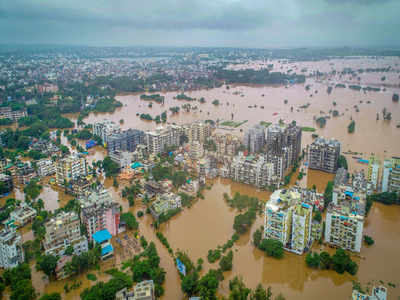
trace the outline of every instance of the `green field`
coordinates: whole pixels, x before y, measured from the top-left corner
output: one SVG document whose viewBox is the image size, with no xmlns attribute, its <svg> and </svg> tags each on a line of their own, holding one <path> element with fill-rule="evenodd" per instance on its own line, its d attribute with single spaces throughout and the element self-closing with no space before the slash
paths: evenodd
<svg viewBox="0 0 400 300">
<path fill-rule="evenodd" d="M 224 121 L 220 123 L 221 126 L 225 126 L 232 127 L 236 128 L 242 125 L 248 121 L 249 120 L 245 120 L 240 122 L 230 121 Z"/>
<path fill-rule="evenodd" d="M 272 123 L 271 122 L 261 121 L 260 124 L 261 125 L 265 127 L 269 127 Z"/>
<path fill-rule="evenodd" d="M 307 132 L 314 132 L 317 130 L 315 128 L 311 127 L 302 127 L 302 131 Z"/>
</svg>

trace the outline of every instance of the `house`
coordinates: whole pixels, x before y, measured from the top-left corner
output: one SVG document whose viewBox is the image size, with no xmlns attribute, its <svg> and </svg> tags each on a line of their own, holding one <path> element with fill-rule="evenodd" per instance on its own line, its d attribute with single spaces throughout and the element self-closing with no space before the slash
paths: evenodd
<svg viewBox="0 0 400 300">
<path fill-rule="evenodd" d="M 96 245 L 100 245 L 101 249 L 101 260 L 105 260 L 113 256 L 114 250 L 111 241 L 112 236 L 111 235 L 106 228 L 105 230 L 98 231 L 92 235 L 92 237 Z"/>
</svg>

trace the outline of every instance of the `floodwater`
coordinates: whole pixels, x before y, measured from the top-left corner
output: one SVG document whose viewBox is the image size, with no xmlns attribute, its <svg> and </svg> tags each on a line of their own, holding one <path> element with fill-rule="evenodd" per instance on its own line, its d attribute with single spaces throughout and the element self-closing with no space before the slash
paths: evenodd
<svg viewBox="0 0 400 300">
<path fill-rule="evenodd" d="M 333 74 L 316 79 L 309 77 L 304 85 L 274 86 L 232 86 L 206 90 L 185 92 L 190 97 L 207 99 L 205 104 L 175 100 L 176 92 L 162 93 L 165 97 L 165 105 L 154 103 L 152 108 L 148 108 L 148 102 L 140 100 L 140 94 L 117 96 L 124 105 L 112 114 L 91 114 L 83 121 L 90 123 L 107 118 L 117 123 L 123 118 L 122 128 L 152 129 L 158 126 L 155 122 L 143 121 L 135 114 L 148 113 L 154 117 L 168 110 L 168 122 L 180 124 L 188 123 L 198 119 L 229 120 L 233 117 L 235 121 L 249 120 L 245 124 L 229 132 L 241 136 L 246 129 L 262 121 L 277 122 L 281 119 L 287 122 L 294 120 L 300 125 L 317 128 L 316 133 L 327 138 L 335 138 L 342 142 L 342 151 L 352 151 L 363 153 L 356 155 L 366 158 L 373 152 L 381 159 L 400 154 L 400 129 L 395 126 L 400 123 L 400 103 L 391 102 L 392 94 L 399 93 L 399 58 L 375 59 L 354 59 L 293 63 L 274 62 L 274 70 L 293 70 L 299 74 L 301 69 L 307 68 L 306 75 L 316 70 L 327 72 L 334 70 L 340 71 L 345 67 L 360 68 L 392 66 L 396 72 L 382 73 L 365 73 L 358 75 L 360 79 L 345 75 Z M 233 271 L 224 273 L 225 278 L 218 293 L 227 295 L 229 279 L 239 274 L 252 289 L 259 283 L 272 288 L 275 295 L 281 292 L 288 299 L 350 299 L 353 280 L 359 280 L 365 286 L 368 282 L 381 280 L 399 285 L 400 264 L 398 260 L 398 251 L 400 247 L 400 207 L 375 203 L 365 223 L 365 233 L 373 237 L 376 243 L 370 247 L 363 246 L 360 258 L 355 258 L 360 265 L 358 276 L 340 275 L 332 271 L 317 271 L 306 267 L 303 256 L 288 253 L 280 260 L 269 258 L 251 245 L 251 235 L 263 222 L 263 216 L 258 217 L 250 233 L 242 236 L 234 246 Z M 232 195 L 236 192 L 256 196 L 265 202 L 271 194 L 225 179 L 216 179 L 211 190 L 204 190 L 205 199 L 200 199 L 190 208 L 185 210 L 160 228 L 175 251 L 179 249 L 186 251 L 195 263 L 199 257 L 204 258 L 204 271 L 218 267 L 217 263 L 210 265 L 206 259 L 208 250 L 223 244 L 233 235 L 233 222 L 236 211 L 228 207 L 222 196 L 225 192 Z M 139 231 L 149 241 L 155 241 L 161 260 L 161 266 L 167 271 L 164 300 L 183 299 L 178 273 L 171 257 L 155 236 L 150 215 L 141 218 Z M 301 182 L 302 186 L 311 187 L 315 184 L 319 192 L 323 192 L 328 181 L 333 180 L 334 175 L 310 170 Z M 44 200 L 46 208 L 52 209 L 65 205 L 64 192 L 45 186 L 40 198 Z M 346 83 L 385 87 L 385 92 L 359 92 L 348 89 L 334 88 L 331 94 L 327 94 L 327 87 L 338 83 Z M 56 291 L 62 293 L 65 281 L 46 284 L 38 273 L 34 273 L 33 282 L 36 289 L 42 293 Z M 126 199 L 120 197 L 122 183 L 118 189 L 112 187 L 112 181 L 107 179 L 103 182 L 125 211 L 145 210 L 139 201 L 130 209 Z M 328 119 L 325 128 L 320 129 L 315 123 L 314 117 L 329 115 L 329 111 L 334 109 L 340 111 L 340 116 Z M 94 283 L 87 280 L 86 275 L 81 275 L 82 287 L 62 296 L 66 299 L 78 299 L 81 291 Z M 197 110 L 170 115 L 169 107 L 180 106 L 185 103 L 197 106 Z M 103 159 L 106 154 L 104 149 L 97 147 L 89 151 L 88 161 Z M 347 154 L 350 171 L 365 168 Z M 356 123 L 356 130 L 352 135 L 346 132 L 351 117 Z M 303 148 L 312 141 L 311 132 L 303 132 Z M 382 121 L 382 111 L 385 107 L 392 115 L 392 121 Z M 400 287 L 389 289 L 389 300 L 400 295 Z M 101 280 L 108 280 L 107 275 L 90 270 Z M 27 240 L 31 238 L 28 227 L 23 233 Z M 218 98 L 221 104 L 217 107 L 210 102 Z M 23 192 L 17 191 L 15 197 L 23 199 Z M 309 107 L 304 110 L 299 107 L 308 103 Z M 100 269 L 107 270 L 106 264 L 113 264 L 106 262 Z M 293 184 L 297 177 L 296 173 L 291 180 Z M 380 113 L 380 120 L 376 120 L 376 113 Z M 358 105 L 359 113 L 353 106 Z M 380 80 L 382 76 L 386 77 L 385 81 Z M 304 89 L 309 84 L 310 90 Z M 116 262 L 121 262 L 117 255 Z"/>
<path fill-rule="evenodd" d="M 287 122 L 294 120 L 301 126 L 307 126 L 317 128 L 316 133 L 327 138 L 337 138 L 342 144 L 342 151 L 351 151 L 363 153 L 359 155 L 367 159 L 372 152 L 381 159 L 397 155 L 400 148 L 400 128 L 395 127 L 400 124 L 400 104 L 392 101 L 392 93 L 399 93 L 399 58 L 377 60 L 373 59 L 333 60 L 329 61 L 287 64 L 276 64 L 276 70 L 294 69 L 298 74 L 302 68 L 307 68 L 308 72 L 318 70 L 328 72 L 334 69 L 340 71 L 348 65 L 354 69 L 369 67 L 373 68 L 391 65 L 395 71 L 382 73 L 363 73 L 358 75 L 360 79 L 346 75 L 330 75 L 320 78 L 307 78 L 305 84 L 282 86 L 254 86 L 256 85 L 222 87 L 214 89 L 185 92 L 188 96 L 199 99 L 204 96 L 206 103 L 202 104 L 197 101 L 191 102 L 173 99 L 177 92 L 162 93 L 165 97 L 165 104 L 153 103 L 152 109 L 148 107 L 148 101 L 140 100 L 140 94 L 123 95 L 116 97 L 123 103 L 123 107 L 119 108 L 113 113 L 105 113 L 91 114 L 84 120 L 87 124 L 107 118 L 117 123 L 123 118 L 122 128 L 135 128 L 145 130 L 153 129 L 158 126 L 155 122 L 141 120 L 137 114 L 148 113 L 153 117 L 165 111 L 169 112 L 167 122 L 180 124 L 189 123 L 197 119 L 230 120 L 240 121 L 249 120 L 245 124 L 229 132 L 241 136 L 246 129 L 262 121 L 277 123 L 281 119 Z M 365 92 L 354 91 L 348 88 L 333 88 L 332 93 L 327 94 L 327 87 L 337 83 L 356 84 L 383 88 L 380 92 Z M 322 116 L 329 116 L 330 110 L 339 110 L 339 116 L 334 118 L 331 114 L 324 128 L 320 129 L 313 119 Z M 187 103 L 198 108 L 187 113 L 181 108 L 180 112 L 174 115 L 169 111 L 169 107 L 180 106 Z M 356 170 L 363 168 L 349 154 L 348 157 L 350 170 Z M 303 132 L 303 147 L 312 142 L 311 132 Z M 391 121 L 383 120 L 382 113 L 384 108 L 393 115 Z M 350 134 L 346 131 L 352 119 L 356 122 L 355 132 Z M 215 99 L 219 99 L 220 105 L 216 106 L 211 103 Z M 308 108 L 299 108 L 308 103 L 310 104 Z M 376 113 L 380 113 L 379 120 L 376 120 Z M 385 81 L 381 81 L 382 76 L 386 77 Z M 355 104 L 360 112 L 356 112 Z M 288 100 L 286 105 L 283 100 Z M 307 85 L 310 89 L 306 90 Z"/>
</svg>

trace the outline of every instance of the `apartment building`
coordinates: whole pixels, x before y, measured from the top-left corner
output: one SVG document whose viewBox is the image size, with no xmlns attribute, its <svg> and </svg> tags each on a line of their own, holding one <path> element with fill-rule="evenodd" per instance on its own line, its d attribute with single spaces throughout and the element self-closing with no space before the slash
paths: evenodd
<svg viewBox="0 0 400 300">
<path fill-rule="evenodd" d="M 0 182 L 2 185 L 1 189 L 0 190 L 0 194 L 5 194 L 11 192 L 13 189 L 13 181 L 12 176 L 7 175 L 2 173 L 0 173 Z"/>
<path fill-rule="evenodd" d="M 88 165 L 86 160 L 84 157 L 77 154 L 73 154 L 61 159 L 56 162 L 56 181 L 59 186 L 63 186 L 65 182 L 69 184 L 70 180 L 76 179 L 82 176 L 85 177 L 87 176 Z"/>
<path fill-rule="evenodd" d="M 335 173 L 338 168 L 338 161 L 340 154 L 341 147 L 340 142 L 334 139 L 329 140 L 322 137 L 318 137 L 320 138 L 315 139 L 313 143 L 309 147 L 308 156 L 309 164 L 309 168 L 331 173 Z"/>
<path fill-rule="evenodd" d="M 175 194 L 171 192 L 167 193 L 159 194 L 156 195 L 156 200 L 155 200 L 150 208 L 150 210 L 152 214 L 155 219 L 158 219 L 161 214 L 165 213 L 170 210 L 175 209 L 182 207 L 181 198 L 180 196 Z"/>
<path fill-rule="evenodd" d="M 258 153 L 262 152 L 263 149 L 266 141 L 265 138 L 265 127 L 261 125 L 256 125 L 253 127 L 248 129 L 244 135 L 244 139 L 243 142 L 246 148 L 247 149 L 248 149 L 250 153 Z"/>
<path fill-rule="evenodd" d="M 290 248 L 291 244 L 291 236 L 293 225 L 293 217 L 292 219 L 293 209 L 290 208 L 298 203 L 299 203 L 301 198 L 300 193 L 294 190 L 276 190 L 270 197 L 265 206 L 264 231 L 264 238 L 273 239 L 277 240 L 281 242 L 285 248 Z"/>
<path fill-rule="evenodd" d="M 19 264 L 24 262 L 24 252 L 22 246 L 22 242 L 21 235 L 16 231 L 14 227 L 10 226 L 10 227 L 7 226 L 0 231 L 0 267 L 7 269 L 17 267 Z"/>
<path fill-rule="evenodd" d="M 275 176 L 274 167 L 272 163 L 268 163 L 264 155 L 255 156 L 251 155 L 247 156 L 244 156 L 243 153 L 238 153 L 240 154 L 233 158 L 232 163 L 228 166 L 225 167 L 229 168 L 229 177 L 235 181 L 241 182 L 259 187 L 265 187 L 269 186 L 273 184 L 279 184 L 279 179 Z"/>
<path fill-rule="evenodd" d="M 134 159 L 134 155 L 133 152 L 124 151 L 118 150 L 114 150 L 116 151 L 109 152 L 108 154 L 111 159 L 115 162 L 122 168 L 129 166 L 133 163 Z"/>
<path fill-rule="evenodd" d="M 373 190 L 377 190 L 378 186 L 379 173 L 380 167 L 380 161 L 373 155 L 372 155 L 369 160 L 367 174 L 367 180 L 372 184 Z"/>
<path fill-rule="evenodd" d="M 211 134 L 211 127 L 209 124 L 202 121 L 196 121 L 192 123 L 183 126 L 182 125 L 184 134 L 188 137 L 189 143 L 195 142 L 196 141 L 202 144 Z"/>
<path fill-rule="evenodd" d="M 49 176 L 55 174 L 56 172 L 56 164 L 50 159 L 45 158 L 38 161 L 37 162 L 37 172 L 38 176 L 43 177 Z"/>
<path fill-rule="evenodd" d="M 313 210 L 312 206 L 303 202 L 304 203 L 299 203 L 291 207 L 292 213 L 292 221 L 291 238 L 290 251 L 300 255 L 302 254 L 310 248 L 312 241 L 312 214 Z"/>
<path fill-rule="evenodd" d="M 190 143 L 190 155 L 191 159 L 196 160 L 200 159 L 204 154 L 203 144 L 197 141 L 194 141 Z"/>
<path fill-rule="evenodd" d="M 28 115 L 26 109 L 16 110 L 12 110 L 12 108 L 10 107 L 0 107 L 0 119 L 11 119 L 9 120 L 17 121 L 22 118 L 27 116 Z"/>
<path fill-rule="evenodd" d="M 365 193 L 355 193 L 352 188 L 348 186 L 341 186 L 336 188 L 335 186 L 332 197 L 332 203 L 329 205 L 326 216 L 325 237 L 326 242 L 332 245 L 355 252 L 360 252 L 362 243 L 364 218 L 365 212 Z"/>
<path fill-rule="evenodd" d="M 160 127 L 153 131 L 149 131 L 145 133 L 145 143 L 147 147 L 149 153 L 156 154 L 160 154 L 165 151 L 166 147 L 176 146 L 180 146 L 180 138 L 183 132 L 182 127 L 175 125 L 168 125 L 165 127 Z"/>
<path fill-rule="evenodd" d="M 81 196 L 79 200 L 81 208 L 81 220 L 86 228 L 89 238 L 91 239 L 93 234 L 98 231 L 104 230 L 106 229 L 112 235 L 118 234 L 120 221 L 120 214 L 119 205 L 114 202 L 110 194 L 106 189 L 102 188 L 97 188 L 88 195 Z"/>
<path fill-rule="evenodd" d="M 116 295 L 115 299 L 118 300 L 155 300 L 154 288 L 154 284 L 152 280 L 148 280 L 137 283 L 136 286 L 131 290 L 127 290 L 129 289 L 125 288 L 117 292 Z"/>
<path fill-rule="evenodd" d="M 287 166 L 293 165 L 296 161 L 300 155 L 301 149 L 301 144 L 302 132 L 301 128 L 294 123 L 288 124 L 274 124 L 268 127 L 266 131 L 266 139 L 267 151 L 269 155 L 278 156 L 282 156 L 286 152 L 288 156 L 286 158 L 287 162 Z"/>
<path fill-rule="evenodd" d="M 236 136 L 229 134 L 215 133 L 209 138 L 215 145 L 215 151 L 209 151 L 211 156 L 213 154 L 219 163 L 230 163 L 235 155 L 236 155 L 241 145 L 240 139 Z"/>
<path fill-rule="evenodd" d="M 137 146 L 144 143 L 144 132 L 139 130 L 133 129 L 128 129 L 128 130 L 117 132 L 115 132 L 108 136 L 107 141 L 107 149 L 109 153 L 116 151 L 121 151 L 134 152 Z"/>
<path fill-rule="evenodd" d="M 392 159 L 384 161 L 383 171 L 382 178 L 382 192 L 400 192 L 400 158 L 398 157 L 393 157 Z"/>
<path fill-rule="evenodd" d="M 346 184 L 348 180 L 349 176 L 349 174 L 347 170 L 345 168 L 341 167 L 342 168 L 338 168 L 338 169 L 335 176 L 334 183 L 335 186 L 342 185 Z"/>
<path fill-rule="evenodd" d="M 26 163 L 18 163 L 15 172 L 15 180 L 18 184 L 22 185 L 26 185 L 27 184 L 34 178 L 36 178 L 37 174 L 30 164 Z"/>
<path fill-rule="evenodd" d="M 74 254 L 77 255 L 88 251 L 88 245 L 87 238 L 81 235 L 80 228 L 80 223 L 79 216 L 74 212 L 61 212 L 56 216 L 51 219 L 45 224 L 46 232 L 43 243 L 46 255 L 63 256 L 66 250 L 70 245 L 74 250 Z"/>
<path fill-rule="evenodd" d="M 100 137 L 105 145 L 106 144 L 108 143 L 108 137 L 115 133 L 118 133 L 120 130 L 119 126 L 112 121 L 106 119 L 99 122 L 95 122 L 93 125 L 93 134 Z"/>
</svg>

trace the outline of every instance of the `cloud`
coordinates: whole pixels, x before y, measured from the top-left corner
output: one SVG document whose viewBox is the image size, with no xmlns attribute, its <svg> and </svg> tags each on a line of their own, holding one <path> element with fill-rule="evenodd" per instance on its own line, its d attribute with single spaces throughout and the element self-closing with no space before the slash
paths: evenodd
<svg viewBox="0 0 400 300">
<path fill-rule="evenodd" d="M 315 46 L 400 45 L 400 41 L 395 29 L 400 26 L 400 21 L 396 13 L 400 10 L 400 1 L 394 0 L 216 0 L 209 1 L 199 0 L 61 0 L 12 0 L 0 2 L 0 33 L 4 43 L 52 43 L 102 45 L 153 45 L 261 47 Z"/>
</svg>

